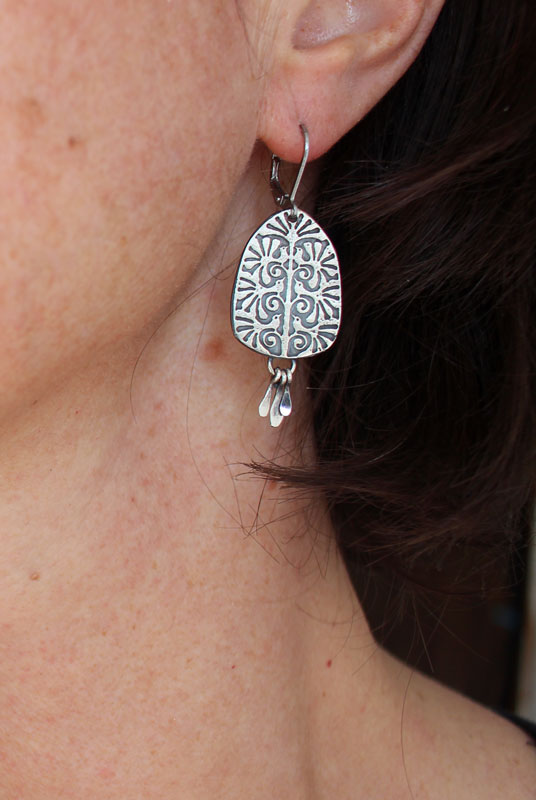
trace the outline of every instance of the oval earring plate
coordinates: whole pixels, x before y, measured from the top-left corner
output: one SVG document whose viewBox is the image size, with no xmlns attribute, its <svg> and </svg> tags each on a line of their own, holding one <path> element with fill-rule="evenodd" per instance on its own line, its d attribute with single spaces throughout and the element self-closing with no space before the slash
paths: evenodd
<svg viewBox="0 0 536 800">
<path fill-rule="evenodd" d="M 341 298 L 341 284 L 338 260 L 334 247 L 324 231 L 308 214 L 298 209 L 280 211 L 267 219 L 249 240 L 242 255 L 234 286 L 231 307 L 231 321 L 234 334 L 241 343 L 253 350 L 268 357 L 294 359 L 316 355 L 328 349 L 335 342 L 340 326 L 342 309 Z"/>
</svg>

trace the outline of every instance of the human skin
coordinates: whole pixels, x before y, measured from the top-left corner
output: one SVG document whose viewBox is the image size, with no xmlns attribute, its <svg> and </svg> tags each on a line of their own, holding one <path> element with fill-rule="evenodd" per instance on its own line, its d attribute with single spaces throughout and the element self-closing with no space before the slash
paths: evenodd
<svg viewBox="0 0 536 800">
<path fill-rule="evenodd" d="M 335 548 L 333 531 L 320 499 L 304 500 L 246 474 L 244 463 L 265 458 L 291 463 L 311 457 L 312 443 L 295 448 L 297 429 L 308 418 L 304 370 L 296 383 L 296 410 L 283 431 L 275 433 L 255 413 L 267 379 L 263 360 L 233 341 L 227 317 L 233 270 L 248 235 L 274 210 L 266 180 L 267 144 L 296 161 L 301 144 L 287 95 L 304 96 L 308 90 L 297 53 L 277 72 L 286 23 L 301 19 L 308 3 L 242 3 L 242 18 L 231 0 L 122 2 L 17 1 L 1 2 L 0 53 L 0 316 L 2 327 L 0 358 L 0 795 L 11 800 L 170 798 L 387 798 L 424 797 L 529 797 L 530 766 L 516 766 L 520 781 L 508 795 L 510 770 L 524 757 L 524 738 L 512 728 L 406 670 L 376 646 Z M 369 107 L 411 61 L 429 26 L 424 9 L 435 15 L 441 4 L 406 3 L 409 17 L 389 16 L 394 7 L 384 0 L 380 29 L 355 30 L 368 41 L 391 41 L 392 28 L 408 30 L 383 66 L 367 96 Z M 316 156 L 333 143 L 312 109 L 308 120 Z M 331 70 L 313 46 L 317 95 Z M 353 39 L 346 37 L 326 59 L 342 65 Z M 365 111 L 356 105 L 346 127 Z M 309 47 L 310 25 L 300 43 Z M 469 794 L 467 774 L 476 778 Z"/>
</svg>

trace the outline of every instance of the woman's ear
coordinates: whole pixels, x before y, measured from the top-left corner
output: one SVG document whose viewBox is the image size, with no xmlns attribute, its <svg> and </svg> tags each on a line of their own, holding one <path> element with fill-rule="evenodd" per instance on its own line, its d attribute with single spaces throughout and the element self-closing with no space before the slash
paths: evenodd
<svg viewBox="0 0 536 800">
<path fill-rule="evenodd" d="M 299 162 L 303 152 L 303 139 L 299 124 L 304 122 L 310 133 L 312 160 L 325 152 L 366 114 L 382 98 L 404 73 L 419 53 L 439 14 L 445 0 L 284 0 L 274 0 L 272 12 L 276 15 L 271 67 L 265 78 L 265 89 L 259 122 L 258 136 L 270 150 L 289 162 Z"/>
</svg>

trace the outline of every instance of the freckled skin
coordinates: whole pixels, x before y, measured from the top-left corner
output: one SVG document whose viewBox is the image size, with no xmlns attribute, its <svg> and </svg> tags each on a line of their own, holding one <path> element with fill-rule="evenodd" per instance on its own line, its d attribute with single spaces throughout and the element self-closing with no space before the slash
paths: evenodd
<svg viewBox="0 0 536 800">
<path fill-rule="evenodd" d="M 106 13 L 96 13 L 94 3 L 83 0 L 67 8 L 62 0 L 3 2 L 0 32 L 0 172 L 3 181 L 0 196 L 0 314 L 4 341 L 0 354 L 0 423 L 16 409 L 18 413 L 53 383 L 137 327 L 144 336 L 154 328 L 196 264 L 221 215 L 224 202 L 248 156 L 255 134 L 255 120 L 248 107 L 260 91 L 249 69 L 242 28 L 237 27 L 235 3 L 213 0 L 202 10 L 195 0 L 156 0 L 137 9 L 134 18 L 130 2 L 106 4 Z M 177 216 L 177 208 L 188 198 L 187 213 Z M 140 51 L 146 54 L 142 70 L 136 65 Z M 242 132 L 242 136 L 227 137 L 229 127 Z M 220 55 L 216 62 L 209 54 L 216 48 Z M 176 80 L 187 72 L 189 81 Z"/>
<path fill-rule="evenodd" d="M 264 129 L 265 85 L 279 87 L 269 116 L 282 157 L 302 157 L 296 105 L 308 87 L 318 109 L 312 153 L 323 153 L 356 115 L 353 95 L 371 105 L 380 99 L 372 90 L 355 92 L 351 70 L 336 74 L 349 51 L 349 39 L 328 63 L 304 70 L 301 85 L 284 69 L 272 83 L 272 55 L 285 53 L 291 32 L 286 24 L 306 3 L 241 0 L 239 18 L 235 0 L 4 0 L 1 5 L 0 48 L 0 785 L 0 800 L 205 800 L 209 798 L 400 800 L 408 785 L 431 784 L 434 800 L 510 800 L 495 777 L 516 753 L 519 740 L 493 730 L 493 715 L 470 712 L 466 702 L 427 688 L 377 648 L 334 545 L 334 533 L 322 498 L 309 498 L 247 473 L 251 460 L 299 465 L 314 452 L 309 438 L 296 449 L 296 430 L 309 430 L 306 369 L 294 378 L 295 414 L 276 435 L 256 413 L 267 379 L 265 362 L 235 341 L 228 327 L 233 269 L 249 236 L 274 209 L 267 182 L 270 137 Z M 370 0 L 371 15 L 382 9 L 395 20 L 416 0 Z M 458 784 L 451 792 L 452 764 L 461 765 Z M 266 23 L 265 10 L 277 11 L 277 27 Z M 406 761 L 401 760 L 401 703 Z M 491 769 L 498 795 L 487 791 Z M 466 790 L 468 775 L 483 791 Z M 368 80 L 360 62 L 354 78 Z"/>
<path fill-rule="evenodd" d="M 131 798 L 141 789 L 136 775 L 152 776 L 145 795 L 172 797 L 178 739 L 188 744 L 187 692 L 167 682 L 166 673 L 181 681 L 184 652 L 196 652 L 213 634 L 199 635 L 199 598 L 207 597 L 202 568 L 189 566 L 176 550 L 185 530 L 199 540 L 198 557 L 206 561 L 209 550 L 201 532 L 216 527 L 197 512 L 205 486 L 189 486 L 195 471 L 176 421 L 177 392 L 154 350 L 134 375 L 141 351 L 207 267 L 200 259 L 219 228 L 255 144 L 261 83 L 251 67 L 250 54 L 234 0 L 152 0 L 148 3 L 47 0 L 7 0 L 2 3 L 0 34 L 0 255 L 0 439 L 1 650 L 3 654 L 0 685 L 0 752 L 9 751 L 0 768 L 0 796 L 38 799 L 96 797 Z M 191 362 L 192 336 L 185 331 L 163 350 Z M 179 633 L 172 598 L 180 597 L 178 607 L 197 629 L 192 636 Z M 149 393 L 144 391 L 144 368 L 158 365 Z M 170 704 L 176 709 L 175 738 L 169 738 Z M 134 711 L 137 730 L 125 736 L 125 724 Z M 31 526 L 39 533 L 32 547 L 23 541 Z M 56 481 L 63 503 L 53 503 L 51 481 Z M 190 695 L 196 705 L 203 697 L 201 687 Z M 67 523 L 67 507 L 75 511 L 78 520 Z M 169 458 L 160 449 L 165 440 Z"/>
</svg>

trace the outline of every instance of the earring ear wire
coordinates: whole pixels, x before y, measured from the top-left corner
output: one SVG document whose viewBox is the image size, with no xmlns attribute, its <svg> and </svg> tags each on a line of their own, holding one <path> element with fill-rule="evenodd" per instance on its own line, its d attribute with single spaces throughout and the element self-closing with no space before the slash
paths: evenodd
<svg viewBox="0 0 536 800">
<path fill-rule="evenodd" d="M 301 122 L 300 125 L 304 139 L 304 151 L 300 167 L 290 196 L 285 192 L 280 183 L 279 172 L 281 160 L 278 156 L 272 153 L 270 185 L 275 202 L 280 208 L 284 208 L 287 203 L 292 207 L 293 212 L 297 215 L 298 211 L 295 200 L 309 157 L 310 147 L 309 133 L 305 125 Z"/>
<path fill-rule="evenodd" d="M 256 230 L 244 249 L 237 272 L 231 300 L 231 322 L 233 333 L 242 344 L 267 357 L 271 380 L 259 407 L 260 417 L 269 416 L 271 427 L 277 427 L 292 411 L 290 388 L 298 359 L 319 354 L 333 345 L 338 334 L 342 311 L 340 270 L 336 251 L 326 233 L 314 219 L 296 205 L 296 197 L 309 156 L 309 134 L 305 124 L 300 124 L 304 140 L 304 152 L 298 173 L 290 195 L 283 188 L 279 178 L 280 158 L 273 153 L 270 183 L 275 202 L 281 209 L 270 217 Z M 274 365 L 274 359 L 290 360 L 290 365 Z"/>
</svg>

